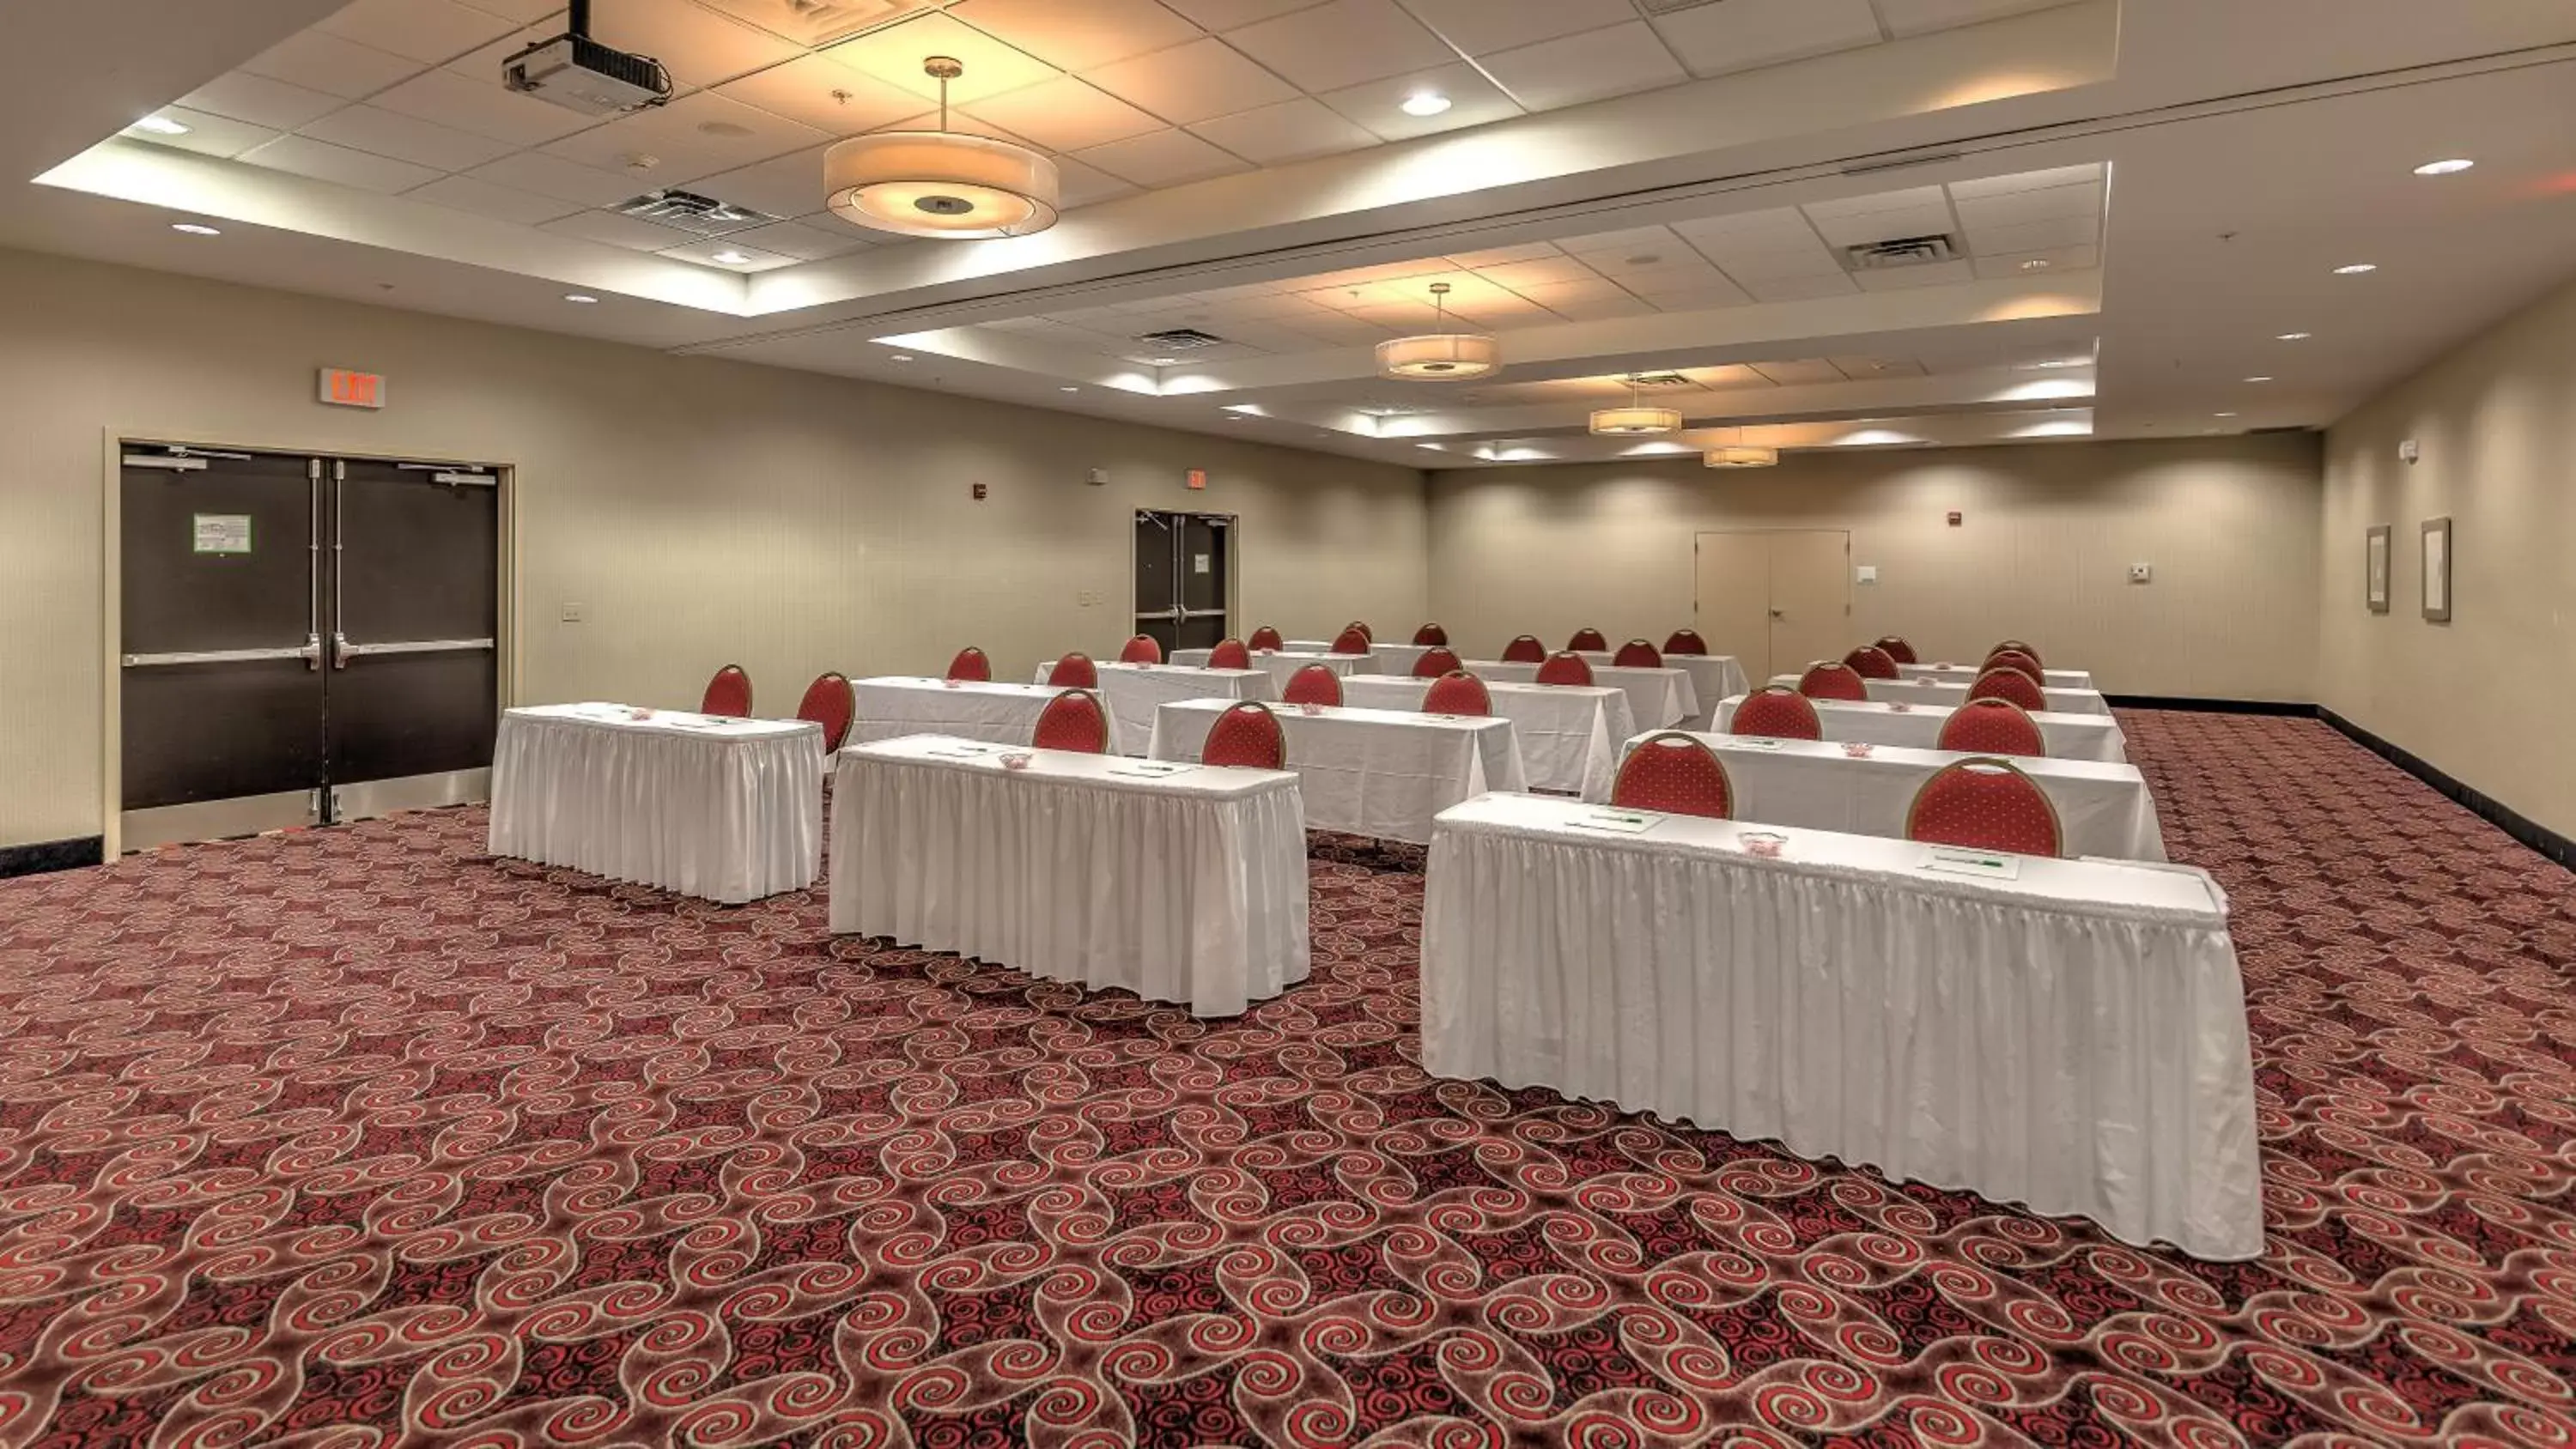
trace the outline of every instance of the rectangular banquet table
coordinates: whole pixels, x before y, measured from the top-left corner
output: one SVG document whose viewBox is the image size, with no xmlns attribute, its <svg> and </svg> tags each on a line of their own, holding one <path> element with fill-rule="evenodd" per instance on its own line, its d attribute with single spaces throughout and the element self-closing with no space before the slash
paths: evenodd
<svg viewBox="0 0 2576 1449">
<path fill-rule="evenodd" d="M 1725 764 L 1735 796 L 1734 818 L 1745 821 L 1903 839 L 1915 792 L 1939 769 L 1974 755 L 1877 745 L 1866 758 L 1853 758 L 1837 743 L 1698 734 Z M 2167 860 L 2158 814 L 2142 773 L 2133 765 L 2049 758 L 2012 761 L 2044 791 L 2058 811 L 2065 855 L 2151 862 Z M 1596 803 L 1608 800 L 1607 786 L 1583 797 Z M 1621 759 L 1649 735 L 1624 744 Z"/>
<path fill-rule="evenodd" d="M 1380 672 L 1376 655 L 1338 655 L 1327 652 L 1273 651 L 1253 651 L 1251 658 L 1252 667 L 1270 674 L 1275 691 L 1283 691 L 1291 678 L 1306 665 L 1322 664 L 1337 675 L 1346 677 L 1352 674 Z M 1185 649 L 1173 652 L 1169 661 L 1176 666 L 1205 667 L 1211 650 Z"/>
<path fill-rule="evenodd" d="M 1144 756 L 1150 743 L 1156 709 L 1163 703 L 1181 699 L 1216 698 L 1231 701 L 1276 699 L 1278 687 L 1265 670 L 1221 670 L 1167 664 L 1154 666 L 1102 663 L 1096 665 L 1100 683 L 1099 693 L 1111 719 L 1111 750 L 1119 755 Z M 1041 683 L 1052 670 L 1051 664 L 1037 671 Z"/>
<path fill-rule="evenodd" d="M 1486 681 L 1494 715 L 1512 721 L 1528 783 L 1534 788 L 1582 793 L 1597 787 L 1605 799 L 1616 767 L 1618 743 L 1636 733 L 1627 694 L 1613 687 L 1575 688 Z M 1353 707 L 1419 712 L 1431 681 L 1387 675 L 1353 675 L 1344 681 L 1345 702 Z"/>
<path fill-rule="evenodd" d="M 1937 679 L 1864 680 L 1872 701 L 1954 709 L 1965 703 L 1974 678 L 1962 682 Z M 2095 691 L 2046 687 L 2043 692 L 2048 712 L 2110 716 L 2111 710 L 2103 695 Z M 1770 683 L 1795 688 L 1800 675 L 1776 676 Z"/>
<path fill-rule="evenodd" d="M 1628 693 L 1636 723 L 1640 729 L 1659 729 L 1681 724 L 1699 715 L 1703 707 L 1690 674 L 1678 668 L 1636 669 L 1594 667 L 1594 686 L 1619 688 Z M 1534 683 L 1539 664 L 1494 661 L 1466 661 L 1464 668 L 1491 682 Z"/>
<path fill-rule="evenodd" d="M 829 919 L 834 933 L 869 935 L 970 957 L 1094 989 L 1121 988 L 1210 1017 L 1234 1015 L 1306 978 L 1310 964 L 1305 841 L 1297 776 L 1286 772 L 1195 767 L 1168 776 L 1121 757 L 1019 749 L 947 737 L 919 736 L 845 748 L 836 765 Z M 1024 770 L 1004 766 L 1013 755 L 1030 761 Z"/>
<path fill-rule="evenodd" d="M 1685 728 L 1705 728 L 1708 711 L 1713 709 L 1717 701 L 1751 691 L 1748 679 L 1739 659 L 1732 656 L 1699 656 L 1664 654 L 1662 667 L 1678 669 L 1690 676 L 1698 707 L 1689 719 L 1681 722 Z M 1614 667 L 1615 652 L 1582 651 L 1581 656 L 1594 667 L 1596 679 L 1605 668 Z"/>
<path fill-rule="evenodd" d="M 1282 706 L 1275 711 L 1285 733 L 1287 767 L 1299 774 L 1308 827 L 1423 845 L 1430 839 L 1432 817 L 1448 807 L 1491 790 L 1525 790 L 1526 777 L 1513 723 L 1503 718 L 1468 719 L 1359 708 L 1325 709 L 1311 716 L 1298 707 Z M 1161 706 L 1149 755 L 1156 760 L 1198 761 L 1208 732 L 1227 705 L 1217 701 L 1184 701 Z"/>
<path fill-rule="evenodd" d="M 1984 671 L 1980 667 L 1962 664 L 1932 663 L 1931 664 L 1898 665 L 1901 677 L 1909 679 L 1925 679 L 1964 684 L 1972 683 Z M 2046 688 L 2057 689 L 2094 690 L 2096 686 L 2089 670 L 2043 669 L 2043 683 Z"/>
<path fill-rule="evenodd" d="M 2255 1259 L 2264 1245 L 2248 1022 L 2223 892 L 2204 874 L 2177 867 L 2010 857 L 2017 878 L 1935 872 L 1933 847 L 1818 831 L 1789 831 L 1780 859 L 1755 858 L 1740 841 L 1759 826 L 1664 815 L 1635 835 L 1581 825 L 1601 807 L 1536 797 L 1489 796 L 1442 813 L 1429 856 L 1423 932 L 1423 1067 L 1438 1076 L 1542 1087 L 1753 1139 L 2053 1214 L 2082 1214 L 2130 1244 L 2168 1242 L 2204 1259 Z"/>
<path fill-rule="evenodd" d="M 1431 647 L 1402 642 L 1372 641 L 1371 652 L 1376 658 L 1374 672 L 1396 675 L 1408 675 L 1420 657 Z M 1334 640 L 1284 640 L 1286 651 L 1293 652 L 1330 653 Z"/>
<path fill-rule="evenodd" d="M 857 708 L 848 743 L 868 743 L 918 734 L 945 734 L 992 743 L 1025 746 L 1032 741 L 1038 717 L 1061 689 L 1041 684 L 994 682 L 955 682 L 919 677 L 876 677 L 853 682 Z"/>
<path fill-rule="evenodd" d="M 736 905 L 813 884 L 821 872 L 822 728 L 812 722 L 741 719 L 587 703 L 506 710 L 498 724 L 488 836 L 489 852 L 640 884 Z"/>
<path fill-rule="evenodd" d="M 1949 708 L 1868 702 L 1814 700 L 1827 742 L 1855 741 L 1920 749 L 1937 749 L 1940 729 L 1953 711 Z M 2051 757 L 2126 763 L 2125 739 L 2113 716 L 2040 712 L 2032 714 Z M 1712 726 L 1717 733 L 1728 733 L 1741 697 L 1721 702 Z"/>
</svg>

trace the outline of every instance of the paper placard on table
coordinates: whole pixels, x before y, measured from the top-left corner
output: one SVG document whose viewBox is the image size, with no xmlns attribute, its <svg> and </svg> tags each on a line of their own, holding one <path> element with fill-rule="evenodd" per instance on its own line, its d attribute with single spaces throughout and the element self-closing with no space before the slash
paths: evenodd
<svg viewBox="0 0 2576 1449">
<path fill-rule="evenodd" d="M 2018 856 L 2006 853 L 1935 847 L 1929 853 L 1923 869 L 2014 881 L 2019 875 L 2020 860 Z"/>
<path fill-rule="evenodd" d="M 1109 767 L 1107 773 L 1114 775 L 1153 778 L 1165 778 L 1189 772 L 1197 767 L 1182 763 L 1138 760 Z"/>
</svg>

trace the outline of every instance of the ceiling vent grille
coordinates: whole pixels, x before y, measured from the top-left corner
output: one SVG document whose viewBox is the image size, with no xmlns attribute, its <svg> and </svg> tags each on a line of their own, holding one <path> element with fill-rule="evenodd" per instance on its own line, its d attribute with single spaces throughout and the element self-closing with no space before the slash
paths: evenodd
<svg viewBox="0 0 2576 1449">
<path fill-rule="evenodd" d="M 1954 238 L 1945 233 L 1880 241 L 1845 248 L 1848 270 L 1855 272 L 1877 271 L 1943 263 L 1958 259 L 1964 254 Z"/>
<path fill-rule="evenodd" d="M 1630 386 L 1639 391 L 1695 389 L 1697 385 L 1681 373 L 1668 371 L 1633 375 L 1626 380 Z"/>
<path fill-rule="evenodd" d="M 1224 339 L 1196 328 L 1185 327 L 1139 335 L 1135 340 L 1167 353 L 1190 351 L 1224 345 Z"/>
<path fill-rule="evenodd" d="M 780 218 L 689 191 L 674 189 L 645 193 L 613 208 L 620 214 L 672 227 L 703 237 L 713 237 L 775 222 Z"/>
<path fill-rule="evenodd" d="M 812 48 L 849 38 L 859 32 L 909 16 L 919 8 L 917 0 L 711 0 L 716 7 L 781 37 Z"/>
</svg>

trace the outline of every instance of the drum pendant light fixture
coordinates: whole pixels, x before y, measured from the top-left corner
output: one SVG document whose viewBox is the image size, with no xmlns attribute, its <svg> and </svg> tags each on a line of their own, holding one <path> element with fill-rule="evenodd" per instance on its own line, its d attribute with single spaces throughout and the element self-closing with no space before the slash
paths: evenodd
<svg viewBox="0 0 2576 1449">
<path fill-rule="evenodd" d="M 901 131 L 871 133 L 837 143 L 827 152 L 824 165 L 828 207 L 846 221 L 873 230 L 925 238 L 982 239 L 1027 235 L 1051 228 L 1058 220 L 1059 175 L 1056 163 L 1035 151 L 1004 141 L 948 131 L 948 85 L 964 73 L 961 61 L 936 55 L 927 59 L 923 68 L 940 86 L 940 129 L 931 132 Z"/>
<path fill-rule="evenodd" d="M 1379 375 L 1392 379 L 1430 381 L 1463 381 L 1486 377 L 1499 369 L 1503 360 L 1498 339 L 1487 334 L 1446 330 L 1445 299 L 1453 287 L 1444 282 L 1431 285 L 1436 311 L 1435 333 L 1392 339 L 1376 346 Z"/>
<path fill-rule="evenodd" d="M 1598 410 L 1591 413 L 1589 429 L 1592 434 L 1602 436 L 1639 436 L 1667 434 L 1679 431 L 1683 423 L 1683 415 L 1677 410 L 1643 405 L 1634 375 L 1629 378 L 1631 401 L 1627 407 Z"/>
<path fill-rule="evenodd" d="M 1704 465 L 1713 469 L 1736 469 L 1775 467 L 1779 460 L 1778 451 L 1773 447 L 1744 445 L 1741 441 L 1742 428 L 1733 429 L 1737 443 L 1711 449 L 1704 454 Z"/>
</svg>

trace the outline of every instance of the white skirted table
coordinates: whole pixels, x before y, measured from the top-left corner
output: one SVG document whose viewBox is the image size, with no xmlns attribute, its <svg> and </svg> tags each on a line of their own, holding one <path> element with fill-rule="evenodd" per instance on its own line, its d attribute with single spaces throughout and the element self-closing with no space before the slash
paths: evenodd
<svg viewBox="0 0 2576 1449">
<path fill-rule="evenodd" d="M 812 722 L 741 719 L 588 703 L 506 710 L 497 729 L 488 838 L 490 853 L 656 887 L 729 905 L 811 886 L 821 872 L 822 728 Z"/>
<path fill-rule="evenodd" d="M 1285 735 L 1287 767 L 1299 775 L 1308 827 L 1418 844 L 1430 841 L 1432 818 L 1446 808 L 1491 790 L 1526 790 L 1526 776 L 1512 721 L 1502 718 L 1456 718 L 1370 709 L 1326 708 L 1312 714 L 1292 705 L 1274 709 Z M 1184 701 L 1161 706 L 1150 754 L 1156 760 L 1197 762 L 1211 727 L 1228 705 L 1219 701 Z"/>
<path fill-rule="evenodd" d="M 1920 679 L 1971 685 L 1984 670 L 1978 666 L 1948 663 L 1899 665 L 1900 676 L 1907 679 Z M 2043 669 L 2044 688 L 2054 689 L 2093 690 L 2097 688 L 2089 670 Z"/>
<path fill-rule="evenodd" d="M 1371 652 L 1375 657 L 1374 672 L 1408 676 L 1420 657 L 1432 647 L 1402 642 L 1372 641 Z M 1335 641 L 1289 639 L 1284 642 L 1287 652 L 1329 654 Z"/>
<path fill-rule="evenodd" d="M 1636 723 L 1640 729 L 1658 729 L 1680 725 L 1700 715 L 1703 707 L 1690 674 L 1676 667 L 1650 669 L 1594 667 L 1593 685 L 1620 689 L 1628 694 Z M 1534 683 L 1540 664 L 1480 660 L 1465 662 L 1464 668 L 1491 682 Z"/>
<path fill-rule="evenodd" d="M 1111 750 L 1125 756 L 1144 756 L 1149 746 L 1157 708 L 1161 703 L 1190 698 L 1215 698 L 1231 701 L 1276 699 L 1277 687 L 1269 672 L 1261 670 L 1220 670 L 1178 665 L 1098 664 L 1099 694 L 1111 720 Z M 1054 666 L 1043 666 L 1037 674 L 1042 683 Z"/>
<path fill-rule="evenodd" d="M 1486 681 L 1493 715 L 1512 721 L 1529 785 L 1533 788 L 1581 793 L 1597 789 L 1605 799 L 1616 767 L 1618 743 L 1636 733 L 1628 696 L 1620 689 L 1559 687 Z M 1345 702 L 1352 707 L 1419 712 L 1432 681 L 1387 675 L 1354 675 L 1344 681 Z"/>
<path fill-rule="evenodd" d="M 1376 655 L 1339 655 L 1325 652 L 1277 651 L 1254 651 L 1251 656 L 1251 666 L 1270 675 L 1275 691 L 1283 691 L 1292 677 L 1306 665 L 1321 664 L 1339 676 L 1379 672 L 1380 667 Z M 1169 661 L 1174 666 L 1204 668 L 1211 651 L 1200 649 L 1175 650 Z"/>
<path fill-rule="evenodd" d="M 1209 1017 L 1232 1016 L 1306 978 L 1310 968 L 1305 840 L 1297 776 L 1287 772 L 1194 767 L 1173 770 L 1119 757 L 1018 749 L 947 737 L 917 736 L 845 748 L 836 764 L 829 914 L 830 928 L 953 953 L 1096 989 L 1120 988 Z"/>
<path fill-rule="evenodd" d="M 1423 933 L 1423 1067 L 1434 1075 L 1550 1089 L 1859 1165 L 2051 1214 L 2081 1214 L 2130 1244 L 2170 1243 L 2199 1258 L 2249 1260 L 2263 1252 L 2261 1189 L 2247 1018 L 2223 892 L 2204 874 L 2175 867 L 1995 856 L 1826 832 L 1788 831 L 1779 859 L 1756 858 L 1743 842 L 1759 825 L 1648 815 L 1641 831 L 1609 821 L 1600 807 L 1535 797 L 1488 796 L 1442 814 L 1429 857 Z"/>
<path fill-rule="evenodd" d="M 1937 749 L 1940 730 L 1954 711 L 1950 708 L 1873 702 L 1814 700 L 1827 742 L 1853 741 L 1920 749 Z M 2113 716 L 2085 715 L 2038 712 L 2031 716 L 2039 726 L 2050 757 L 2126 763 L 2125 739 Z M 1715 732 L 1728 733 L 1742 698 L 1730 698 L 1719 705 L 1713 725 Z"/>
<path fill-rule="evenodd" d="M 1727 769 L 1735 800 L 1733 817 L 1744 821 L 1902 839 L 1915 794 L 1939 769 L 1973 755 L 1872 744 L 1866 757 L 1851 757 L 1841 744 L 1698 733 Z M 2026 758 L 2011 761 L 2041 788 L 2058 811 L 2065 855 L 2149 862 L 2167 860 L 2158 814 L 2142 773 L 2135 766 L 2074 759 Z M 1607 787 L 1583 797 L 1597 803 L 1608 800 Z M 1621 759 L 1647 735 L 1625 743 Z"/>
<path fill-rule="evenodd" d="M 1869 679 L 1865 682 L 1871 701 L 1955 709 L 1966 702 L 1974 678 L 1962 682 L 1938 679 Z M 2110 716 L 2111 709 L 2103 695 L 2094 690 L 2051 687 L 2042 690 L 2048 712 Z M 1776 676 L 1770 683 L 1795 688 L 1800 675 Z"/>
<path fill-rule="evenodd" d="M 1032 741 L 1038 717 L 1062 689 L 1046 685 L 997 682 L 955 682 L 923 677 L 879 677 L 853 681 L 857 708 L 848 742 L 868 743 L 918 734 L 945 734 L 997 744 L 1026 745 Z"/>
<path fill-rule="evenodd" d="M 1710 710 L 1722 699 L 1750 692 L 1748 678 L 1739 659 L 1733 656 L 1700 656 L 1663 654 L 1663 667 L 1681 670 L 1690 676 L 1698 707 L 1683 725 L 1689 728 L 1704 727 Z M 1604 668 L 1613 667 L 1615 652 L 1582 651 L 1581 656 L 1593 666 L 1597 677 Z"/>
</svg>

